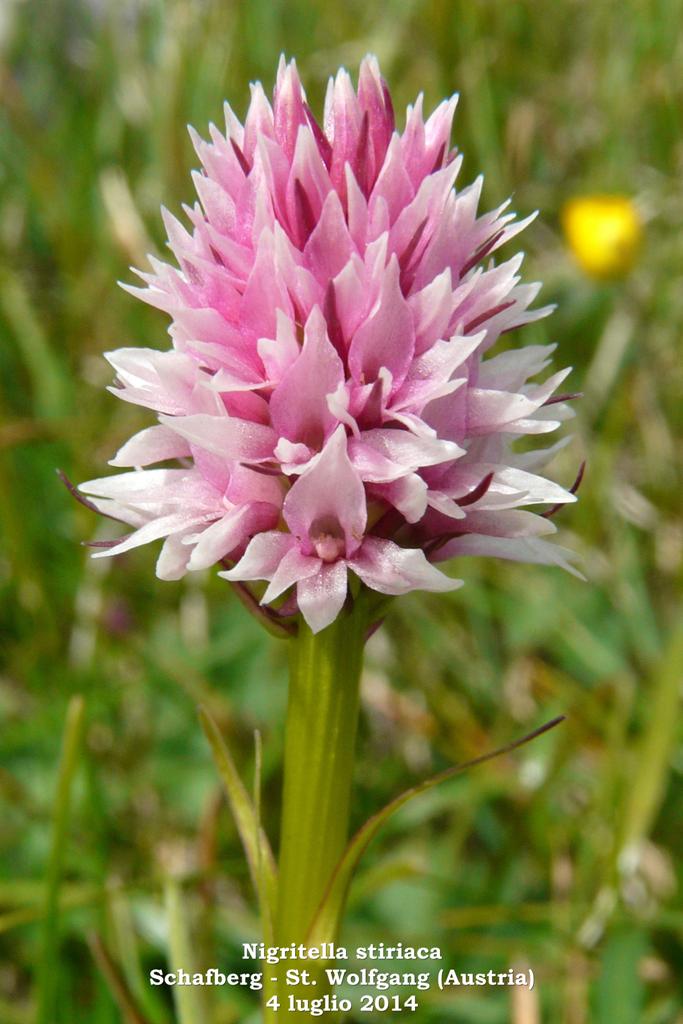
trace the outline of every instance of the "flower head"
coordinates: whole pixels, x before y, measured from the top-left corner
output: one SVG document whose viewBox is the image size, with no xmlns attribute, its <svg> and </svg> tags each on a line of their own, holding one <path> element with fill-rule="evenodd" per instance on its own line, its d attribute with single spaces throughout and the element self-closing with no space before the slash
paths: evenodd
<svg viewBox="0 0 683 1024">
<path fill-rule="evenodd" d="M 184 208 L 190 231 L 165 212 L 165 222 L 178 269 L 151 258 L 152 272 L 139 274 L 147 286 L 128 290 L 171 315 L 172 350 L 122 349 L 107 356 L 117 372 L 117 397 L 153 409 L 159 420 L 126 443 L 111 463 L 132 471 L 81 485 L 100 509 L 136 528 L 127 538 L 97 555 L 113 554 L 164 537 L 156 573 L 167 580 L 218 563 L 230 581 L 268 581 L 261 603 L 284 602 L 283 613 L 301 613 L 315 632 L 334 620 L 347 597 L 349 574 L 379 593 L 453 589 L 460 584 L 432 564 L 466 553 L 568 565 L 565 554 L 542 538 L 555 530 L 549 520 L 520 506 L 569 502 L 574 495 L 536 473 L 554 449 L 515 455 L 510 444 L 520 435 L 548 433 L 569 414 L 565 402 L 553 396 L 566 371 L 535 385 L 528 381 L 547 366 L 552 347 L 534 346 L 487 355 L 500 335 L 547 314 L 549 309 L 529 310 L 540 286 L 520 284 L 521 254 L 496 266 L 491 255 L 525 226 L 503 207 L 478 216 L 481 179 L 458 192 L 454 187 L 461 160 L 449 144 L 455 98 L 445 101 L 425 121 L 421 97 L 408 109 L 404 130 L 397 131 L 391 99 L 374 57 L 361 64 L 357 91 L 344 69 L 329 84 L 322 127 L 314 120 L 293 62 L 280 64 L 272 106 L 258 83 L 243 126 L 227 106 L 225 134 L 211 126 L 209 143 L 192 134 L 203 169 L 193 177 L 201 205 Z M 180 468 L 145 468 L 167 460 L 180 460 Z"/>
</svg>

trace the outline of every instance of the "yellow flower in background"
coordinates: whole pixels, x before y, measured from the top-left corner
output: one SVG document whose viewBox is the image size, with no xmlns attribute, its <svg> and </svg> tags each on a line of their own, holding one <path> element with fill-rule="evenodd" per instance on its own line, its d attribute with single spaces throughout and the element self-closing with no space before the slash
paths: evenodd
<svg viewBox="0 0 683 1024">
<path fill-rule="evenodd" d="M 642 240 L 642 221 L 634 202 L 628 197 L 613 195 L 597 195 L 570 199 L 564 206 L 561 217 L 566 239 L 575 258 L 584 271 L 591 276 L 601 279 L 610 279 L 622 277 L 632 268 Z"/>
</svg>

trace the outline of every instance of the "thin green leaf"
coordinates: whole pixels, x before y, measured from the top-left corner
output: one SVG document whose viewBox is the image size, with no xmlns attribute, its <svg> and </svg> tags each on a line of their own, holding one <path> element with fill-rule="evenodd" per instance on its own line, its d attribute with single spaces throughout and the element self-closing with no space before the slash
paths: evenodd
<svg viewBox="0 0 683 1024">
<path fill-rule="evenodd" d="M 645 986 L 639 967 L 649 951 L 649 945 L 646 932 L 631 925 L 619 927 L 607 940 L 602 953 L 602 968 L 595 984 L 594 1017 L 595 1024 L 611 1024 L 616 1020 L 621 1024 L 636 1024 L 643 1020 Z"/>
<path fill-rule="evenodd" d="M 382 826 L 401 808 L 413 799 L 440 784 L 468 770 L 515 750 L 548 731 L 564 720 L 564 716 L 559 716 L 523 737 L 493 751 L 466 762 L 449 768 L 403 792 L 368 820 L 351 840 L 333 875 L 325 897 L 317 912 L 307 937 L 307 944 L 312 946 L 333 940 L 336 936 L 348 891 L 354 872 L 363 854 Z"/>
<path fill-rule="evenodd" d="M 15 878 L 10 881 L 0 881 L 0 905 L 4 907 L 30 908 L 37 909 L 39 919 L 44 909 L 45 897 L 45 889 L 44 882 L 40 880 Z M 63 882 L 60 891 L 61 906 L 66 907 L 79 906 L 102 898 L 102 891 L 99 885 L 77 882 Z"/>
<path fill-rule="evenodd" d="M 45 920 L 47 910 L 45 906 L 43 896 L 43 905 L 33 905 L 23 906 L 0 914 L 0 934 L 22 925 Z M 82 887 L 64 893 L 65 886 L 60 886 L 61 894 L 58 903 L 58 913 L 74 908 L 95 905 L 104 899 L 101 887 Z"/>
<path fill-rule="evenodd" d="M 70 404 L 68 375 L 38 317 L 30 293 L 18 275 L 4 268 L 0 274 L 0 308 L 8 320 L 16 344 L 31 381 L 33 396 L 33 406 L 36 417 L 51 419 L 63 417 L 69 410 Z"/>
<path fill-rule="evenodd" d="M 194 953 L 194 946 L 188 922 L 188 911 L 184 900 L 181 881 L 169 875 L 165 884 L 165 900 L 169 931 L 169 956 L 171 969 L 174 973 L 182 970 L 191 975 L 196 972 Z M 204 989 L 200 986 L 190 985 L 174 985 L 173 990 L 174 1002 L 179 1024 L 209 1024 L 210 1018 L 207 1008 Z"/>
<path fill-rule="evenodd" d="M 125 979 L 104 943 L 101 937 L 97 934 L 93 934 L 88 937 L 88 943 L 93 957 L 105 980 L 113 999 L 121 1012 L 124 1024 L 150 1024 L 137 1005 Z"/>
<path fill-rule="evenodd" d="M 681 675 L 683 671 L 683 626 L 672 633 L 652 684 L 651 710 L 649 720 L 641 741 L 634 778 L 624 805 L 620 840 L 618 847 L 619 857 L 628 861 L 630 855 L 650 832 L 663 799 L 667 782 L 670 759 L 676 742 Z"/>
<path fill-rule="evenodd" d="M 273 920 L 277 891 L 277 871 L 273 854 L 267 837 L 259 822 L 259 812 L 255 807 L 238 773 L 233 760 L 215 722 L 206 709 L 200 707 L 199 712 L 201 722 L 210 745 L 217 768 L 222 780 L 240 838 L 246 855 L 251 877 L 258 899 L 264 930 L 264 941 L 269 942 L 273 934 Z"/>
<path fill-rule="evenodd" d="M 254 730 L 254 785 L 253 800 L 256 819 L 260 827 L 261 819 L 261 787 L 262 765 L 262 738 L 259 730 Z"/>
<path fill-rule="evenodd" d="M 267 877 L 268 868 L 266 858 L 264 854 L 264 843 L 260 841 L 260 836 L 265 833 L 262 827 L 261 816 L 261 789 L 262 767 L 262 742 L 259 730 L 254 731 L 254 764 L 253 801 L 257 842 L 257 857 L 256 872 L 258 880 L 258 889 L 260 906 L 262 911 L 267 910 L 268 906 L 265 895 L 269 884 Z M 262 919 L 266 922 L 266 915 L 262 912 Z M 268 935 L 271 940 L 273 935 L 269 930 Z M 275 898 L 276 893 L 274 888 L 273 897 Z M 264 898 L 260 897 L 263 892 Z"/>
<path fill-rule="evenodd" d="M 51 844 L 46 876 L 45 906 L 42 939 L 42 951 L 38 973 L 38 995 L 36 1019 L 37 1024 L 53 1024 L 55 1018 L 57 993 L 60 891 L 63 859 L 69 822 L 72 786 L 78 763 L 84 724 L 85 703 L 82 696 L 78 695 L 71 698 L 67 710 L 53 811 Z"/>
<path fill-rule="evenodd" d="M 112 929 L 115 957 L 120 966 L 120 973 L 132 999 L 136 1001 L 142 1013 L 154 1024 L 167 1020 L 167 1015 L 162 1010 L 156 994 L 157 990 L 150 987 L 143 968 L 139 938 L 136 930 L 129 898 L 121 885 L 117 883 L 110 883 L 107 889 L 108 906 Z M 102 971 L 106 974 L 103 964 Z"/>
</svg>

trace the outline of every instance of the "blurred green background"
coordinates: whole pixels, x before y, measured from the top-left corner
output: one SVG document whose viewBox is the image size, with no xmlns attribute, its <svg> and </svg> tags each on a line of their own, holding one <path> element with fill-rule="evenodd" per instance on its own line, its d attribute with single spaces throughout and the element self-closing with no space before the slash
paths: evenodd
<svg viewBox="0 0 683 1024">
<path fill-rule="evenodd" d="M 74 503 L 54 475 L 59 466 L 75 481 L 102 475 L 117 446 L 151 417 L 105 392 L 111 372 L 101 353 L 124 344 L 166 347 L 165 318 L 115 287 L 148 252 L 164 252 L 159 207 L 193 199 L 189 171 L 197 164 L 184 125 L 220 122 L 224 97 L 242 117 L 254 77 L 271 89 L 279 52 L 296 56 L 314 110 L 320 110 L 326 79 L 342 62 L 354 71 L 366 50 L 376 51 L 400 112 L 423 89 L 428 110 L 453 90 L 461 92 L 454 139 L 466 156 L 460 185 L 485 172 L 485 208 L 510 195 L 520 216 L 540 208 L 541 216 L 524 235 L 526 280 L 544 280 L 543 299 L 559 303 L 555 316 L 522 332 L 523 342 L 559 341 L 558 364 L 576 367 L 569 386 L 586 394 L 554 475 L 569 485 L 583 456 L 589 463 L 579 502 L 558 517 L 562 541 L 583 555 L 587 584 L 553 569 L 462 561 L 466 587 L 452 596 L 403 598 L 369 648 L 353 822 L 356 826 L 402 788 L 452 762 L 476 755 L 563 712 L 568 721 L 524 750 L 444 786 L 399 815 L 363 860 L 343 937 L 349 947 L 377 940 L 434 941 L 460 971 L 531 963 L 538 979 L 533 994 L 481 988 L 422 995 L 418 1021 L 472 1024 L 668 1024 L 683 1021 L 683 828 L 683 742 L 677 719 L 683 664 L 681 471 L 683 278 L 683 5 L 680 0 L 444 2 L 440 0 L 188 2 L 184 0 L 4 0 L 0 5 L 0 457 L 1 501 L 0 1020 L 5 1024 L 170 1023 L 174 1008 L 144 980 L 147 969 L 167 963 L 170 909 L 183 899 L 198 963 L 241 967 L 239 942 L 259 936 L 245 865 L 195 711 L 199 701 L 212 708 L 247 780 L 253 775 L 255 728 L 263 735 L 264 822 L 276 837 L 285 688 L 284 647 L 264 635 L 212 573 L 171 584 L 154 579 L 154 552 L 144 547 L 113 562 L 91 560 L 81 540 L 111 536 L 116 530 Z M 573 196 L 607 192 L 631 196 L 645 223 L 645 242 L 633 271 L 621 281 L 603 284 L 583 276 L 562 239 L 559 211 Z M 84 744 L 76 762 L 62 882 L 45 917 L 45 880 L 55 877 L 54 825 L 60 748 L 68 701 L 76 693 L 85 697 Z M 216 1024 L 259 1020 L 248 992 L 217 991 L 210 1010 Z M 111 979 L 123 979 L 144 1014 L 132 1017 Z"/>
</svg>

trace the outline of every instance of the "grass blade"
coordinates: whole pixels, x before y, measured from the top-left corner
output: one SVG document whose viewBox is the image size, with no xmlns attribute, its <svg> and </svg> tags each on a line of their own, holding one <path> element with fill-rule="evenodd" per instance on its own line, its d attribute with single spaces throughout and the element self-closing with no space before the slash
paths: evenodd
<svg viewBox="0 0 683 1024">
<path fill-rule="evenodd" d="M 130 900 L 120 883 L 111 882 L 107 889 L 108 909 L 112 932 L 113 954 L 120 967 L 121 978 L 129 992 L 131 1001 L 135 1001 L 139 1009 L 139 1013 L 149 1019 L 150 1024 L 157 1024 L 168 1019 L 157 997 L 157 990 L 150 986 L 143 969 L 139 939 L 134 922 Z"/>
<path fill-rule="evenodd" d="M 564 720 L 564 716 L 559 716 L 523 737 L 493 751 L 445 770 L 405 791 L 370 818 L 352 838 L 334 873 L 324 900 L 319 908 L 307 938 L 307 945 L 318 945 L 326 941 L 332 941 L 336 936 L 349 887 L 355 870 L 363 854 L 382 826 L 401 808 L 416 797 L 463 772 L 511 752 L 550 730 Z"/>
<path fill-rule="evenodd" d="M 649 834 L 664 797 L 669 771 L 669 763 L 676 741 L 681 681 L 683 670 L 683 627 L 678 627 L 671 635 L 667 648 L 658 667 L 658 673 L 652 689 L 650 717 L 641 741 L 636 770 L 624 808 L 621 841 L 618 848 L 621 867 L 628 867 L 642 840 Z"/>
<path fill-rule="evenodd" d="M 65 368 L 55 354 L 40 320 L 36 314 L 30 295 L 19 276 L 3 269 L 0 273 L 0 308 L 9 322 L 24 365 L 31 380 L 34 413 L 37 418 L 55 419 L 67 415 L 70 404 L 68 375 Z"/>
<path fill-rule="evenodd" d="M 85 702 L 82 696 L 78 695 L 71 698 L 67 711 L 53 812 L 51 843 L 46 879 L 45 912 L 42 936 L 42 949 L 38 972 L 38 995 L 36 1024 L 54 1024 L 56 1017 L 56 984 L 59 972 L 57 963 L 60 891 L 63 858 L 69 821 L 72 785 L 78 762 L 84 723 Z"/>
<path fill-rule="evenodd" d="M 200 708 L 199 713 L 202 725 L 212 750 L 213 756 L 225 790 L 247 859 L 252 880 L 258 899 L 264 930 L 264 941 L 269 942 L 272 937 L 274 909 L 276 904 L 277 874 L 274 857 L 267 837 L 259 822 L 259 815 L 238 773 L 233 760 L 215 722 L 205 708 Z"/>
<path fill-rule="evenodd" d="M 176 972 L 182 970 L 191 975 L 196 972 L 193 943 L 188 925 L 188 913 L 184 898 L 180 880 L 169 876 L 165 885 L 165 900 L 169 931 L 169 957 L 171 971 Z M 179 1024 L 209 1024 L 210 1019 L 206 1004 L 204 990 L 201 986 L 189 985 L 175 985 L 172 990 Z"/>
<path fill-rule="evenodd" d="M 122 1015 L 124 1024 L 150 1024 L 136 1005 L 131 992 L 122 974 L 102 940 L 101 936 L 94 934 L 89 936 L 88 942 L 92 955 L 106 982 L 113 998 Z"/>
</svg>

